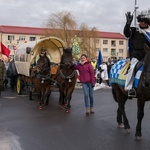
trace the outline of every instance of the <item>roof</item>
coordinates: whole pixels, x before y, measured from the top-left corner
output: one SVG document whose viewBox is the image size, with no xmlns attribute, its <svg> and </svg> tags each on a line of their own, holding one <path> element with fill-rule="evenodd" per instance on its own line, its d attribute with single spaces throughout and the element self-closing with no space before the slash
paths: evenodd
<svg viewBox="0 0 150 150">
<path fill-rule="evenodd" d="M 105 38 L 118 39 L 126 39 L 121 33 L 111 32 L 99 32 L 99 37 L 101 38 Z"/>
<path fill-rule="evenodd" d="M 17 34 L 22 34 L 37 35 L 44 35 L 50 33 L 54 31 L 54 29 L 46 28 L 30 27 L 17 26 L 13 26 L 1 25 L 0 28 L 0 32 L 2 33 Z M 119 39 L 125 39 L 125 38 L 121 33 L 111 32 L 104 32 L 98 31 L 98 37 L 100 38 L 104 38 Z M 56 30 L 58 30 L 57 28 Z"/>
<path fill-rule="evenodd" d="M 2 33 L 17 34 L 28 34 L 33 35 L 31 34 L 36 35 L 42 35 L 47 33 L 47 28 L 42 28 L 32 27 L 28 27 L 14 26 L 9 26 L 1 25 L 0 28 L 0 32 Z"/>
</svg>

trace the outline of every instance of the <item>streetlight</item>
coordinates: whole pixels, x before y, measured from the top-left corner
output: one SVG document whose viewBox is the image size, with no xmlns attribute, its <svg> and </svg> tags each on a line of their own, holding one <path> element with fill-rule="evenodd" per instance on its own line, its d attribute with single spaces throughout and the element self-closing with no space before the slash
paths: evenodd
<svg viewBox="0 0 150 150">
<path fill-rule="evenodd" d="M 134 21 L 135 28 L 136 26 L 136 20 L 137 14 L 137 10 L 139 7 L 137 5 L 137 0 L 135 0 L 134 12 L 135 16 Z"/>
</svg>

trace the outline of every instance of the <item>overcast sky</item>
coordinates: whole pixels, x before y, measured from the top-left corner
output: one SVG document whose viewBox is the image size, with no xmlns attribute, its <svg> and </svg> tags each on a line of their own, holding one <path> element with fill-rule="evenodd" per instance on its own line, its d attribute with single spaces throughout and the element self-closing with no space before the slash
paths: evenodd
<svg viewBox="0 0 150 150">
<path fill-rule="evenodd" d="M 122 33 L 123 28 L 126 20 L 125 14 L 128 10 L 129 11 L 133 12 L 135 4 L 135 0 L 0 0 L 0 25 L 13 25 L 17 26 L 40 27 L 44 27 L 43 25 L 52 13 L 57 13 L 63 11 L 69 11 L 75 18 L 76 22 L 80 25 L 81 23 L 85 23 L 90 27 L 95 27 L 100 31 L 113 32 L 117 32 Z M 138 11 L 150 9 L 150 4 L 149 0 L 137 0 Z M 133 23 L 134 25 L 134 20 Z"/>
</svg>

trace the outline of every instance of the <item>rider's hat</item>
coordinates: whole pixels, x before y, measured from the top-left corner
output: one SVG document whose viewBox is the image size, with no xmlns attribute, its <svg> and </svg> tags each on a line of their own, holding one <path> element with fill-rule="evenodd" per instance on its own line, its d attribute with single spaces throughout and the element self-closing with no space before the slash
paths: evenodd
<svg viewBox="0 0 150 150">
<path fill-rule="evenodd" d="M 42 51 L 46 51 L 46 48 L 42 47 L 41 50 Z"/>
<path fill-rule="evenodd" d="M 149 26 L 150 24 L 150 13 L 146 11 L 142 11 L 141 14 L 140 13 L 137 17 L 137 21 L 140 22 L 144 22 L 148 24 Z"/>
</svg>

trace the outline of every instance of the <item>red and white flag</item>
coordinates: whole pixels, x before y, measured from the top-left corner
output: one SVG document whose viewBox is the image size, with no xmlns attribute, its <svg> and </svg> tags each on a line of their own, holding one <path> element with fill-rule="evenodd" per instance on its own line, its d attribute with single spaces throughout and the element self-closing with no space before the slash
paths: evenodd
<svg viewBox="0 0 150 150">
<path fill-rule="evenodd" d="M 5 56 L 9 57 L 10 51 L 6 46 L 1 43 L 1 50 L 2 54 L 7 55 Z"/>
</svg>

